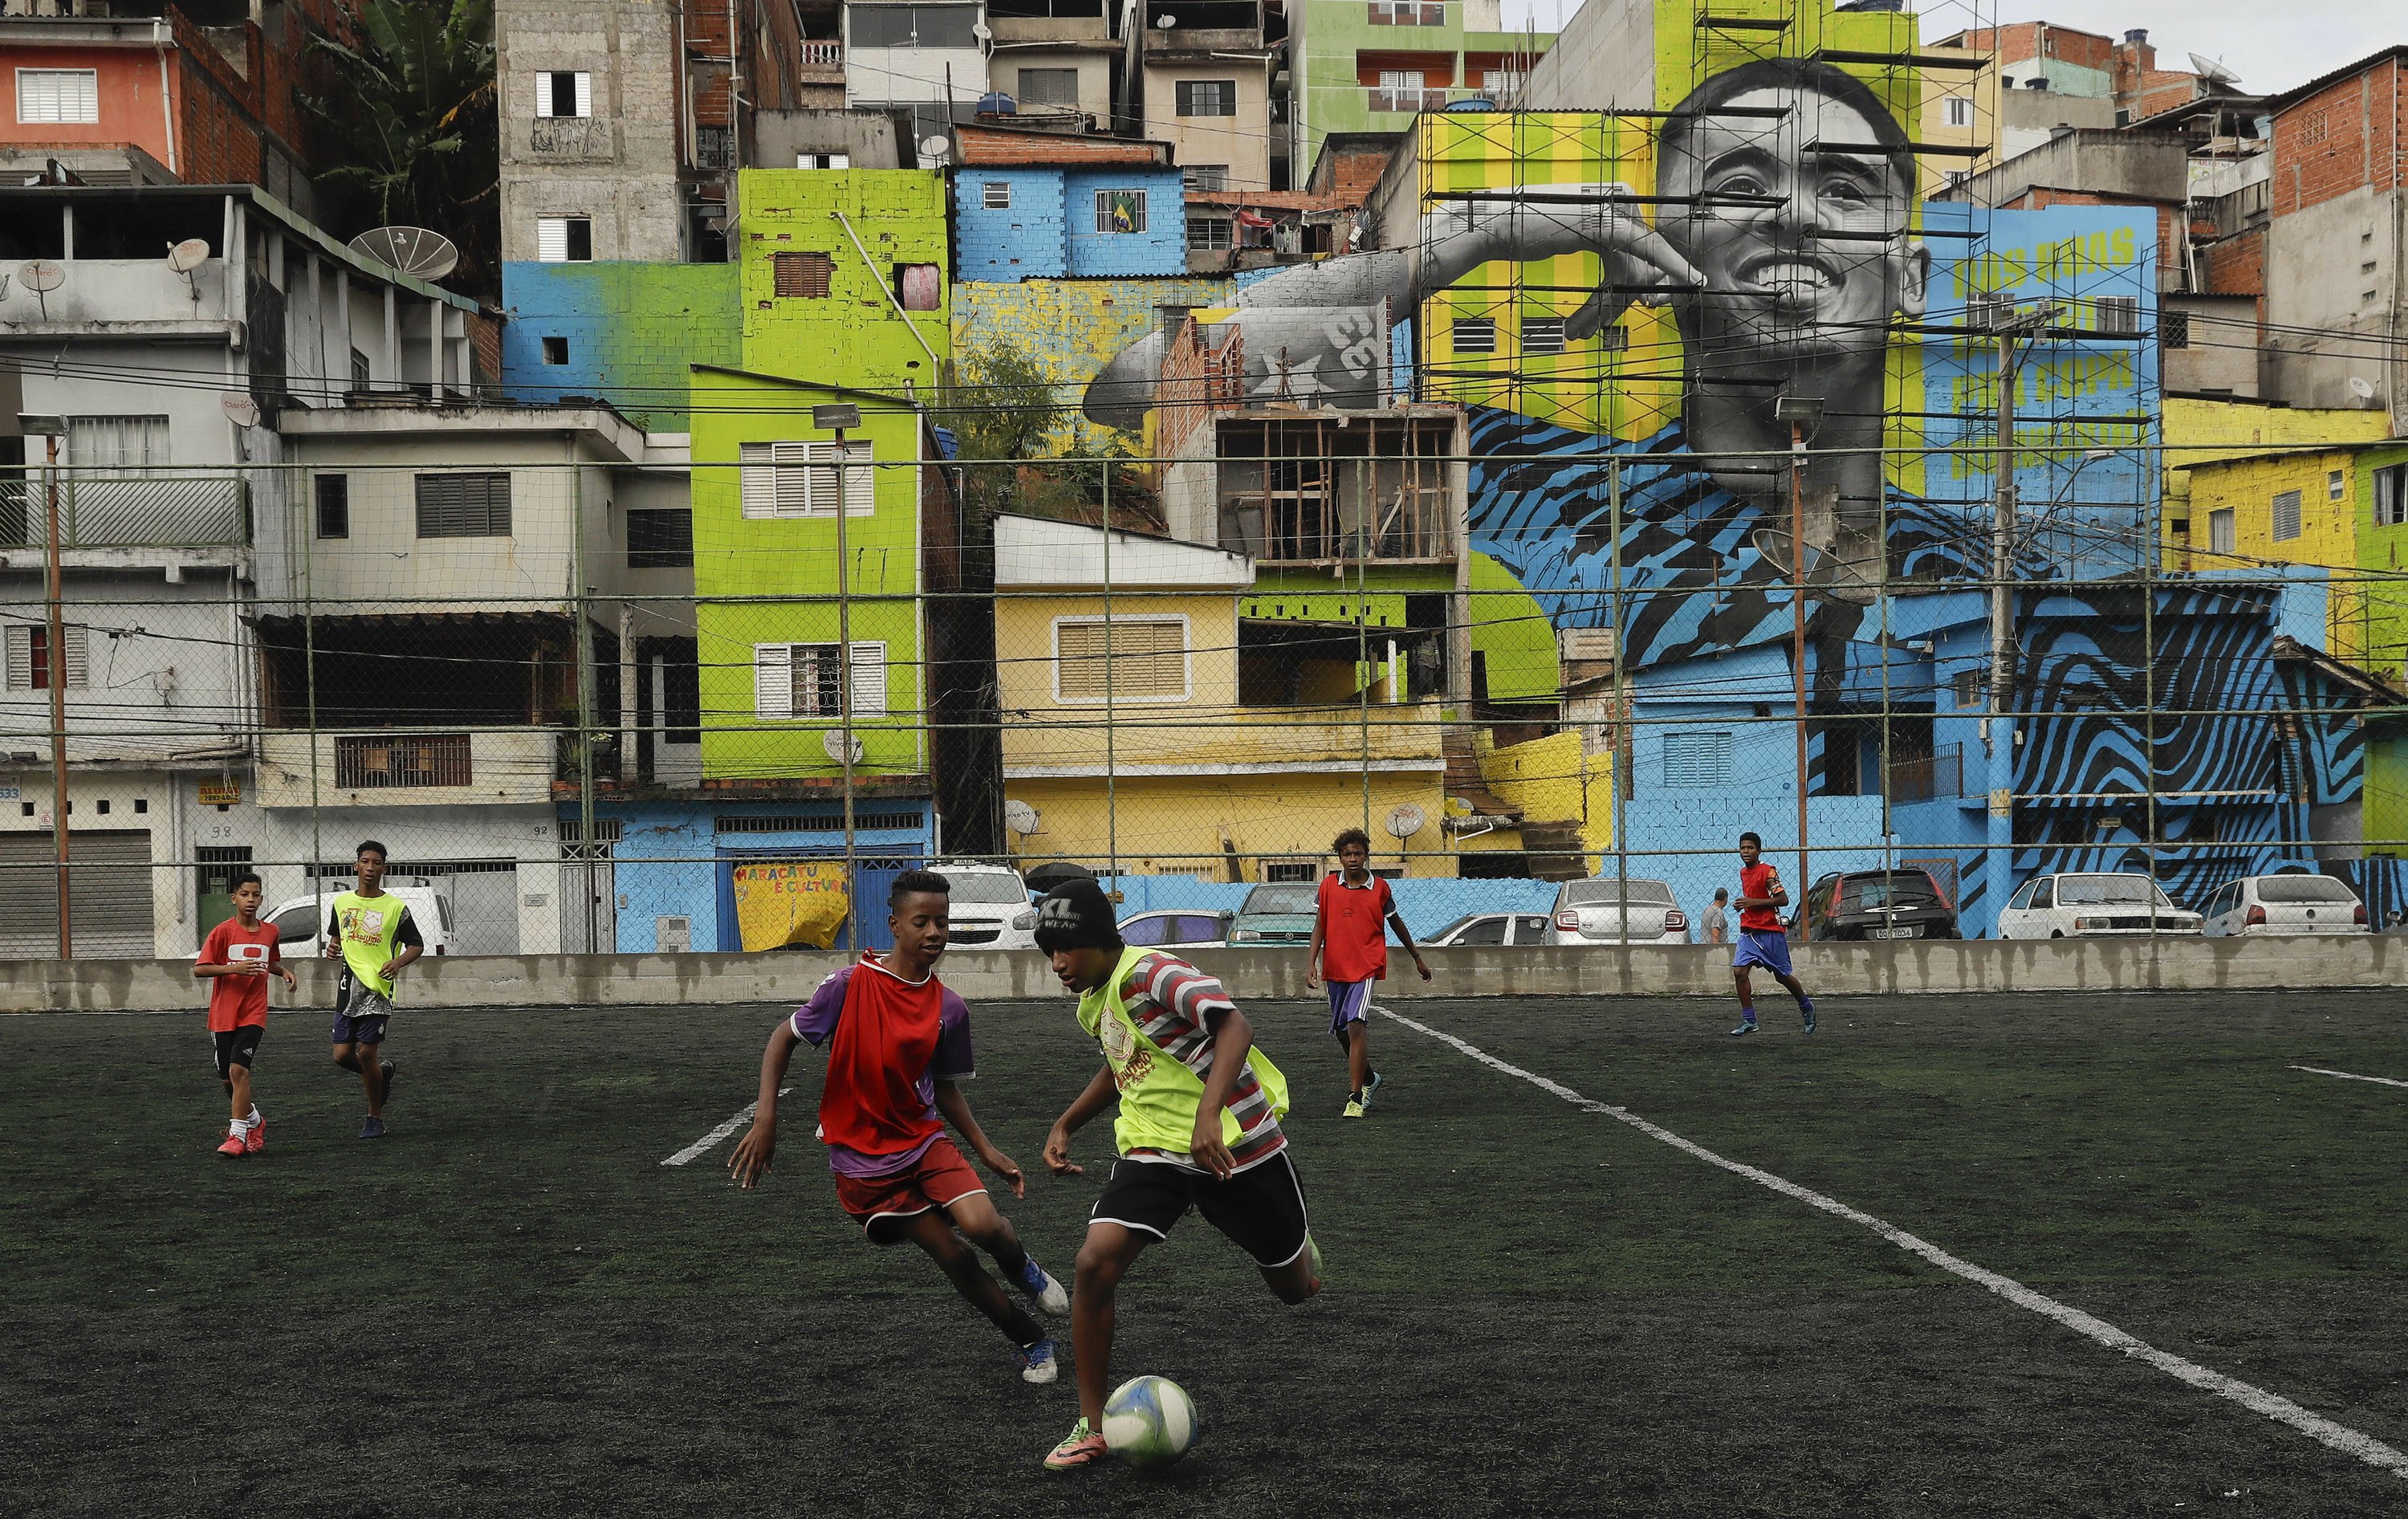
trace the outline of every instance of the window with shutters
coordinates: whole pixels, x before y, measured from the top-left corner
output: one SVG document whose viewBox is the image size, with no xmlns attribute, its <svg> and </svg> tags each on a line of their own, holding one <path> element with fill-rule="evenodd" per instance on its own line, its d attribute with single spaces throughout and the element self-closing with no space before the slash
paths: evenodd
<svg viewBox="0 0 2408 1519">
<path fill-rule="evenodd" d="M 756 717 L 770 721 L 840 717 L 839 695 L 844 684 L 838 643 L 764 643 L 754 646 Z M 888 709 L 886 644 L 882 640 L 856 640 L 851 645 L 852 715 L 882 714 Z"/>
<path fill-rule="evenodd" d="M 592 227 L 591 218 L 577 217 L 538 218 L 538 258 L 539 262 L 589 262 L 593 260 Z"/>
<path fill-rule="evenodd" d="M 757 442 L 739 445 L 739 489 L 742 517 L 754 520 L 835 516 L 838 510 L 840 464 L 844 513 L 849 517 L 869 516 L 875 513 L 876 474 L 868 443 L 850 442 L 840 450 L 834 442 Z"/>
<path fill-rule="evenodd" d="M 2137 335 L 2140 330 L 2140 304 L 2137 297 L 2124 296 L 2100 297 L 2097 302 L 2097 329 L 2103 334 L 2121 335 Z"/>
<path fill-rule="evenodd" d="M 1147 193 L 1141 189 L 1095 191 L 1095 230 L 1099 234 L 1141 233 L 1147 230 Z"/>
<path fill-rule="evenodd" d="M 65 124 L 96 124 L 98 121 L 96 70 L 85 69 L 43 69 L 22 68 L 16 70 L 17 119 L 22 123 Z"/>
<path fill-rule="evenodd" d="M 1560 318 L 1525 319 L 1521 325 L 1521 345 L 1524 353 L 1532 355 L 1559 354 L 1566 351 L 1565 321 Z"/>
<path fill-rule="evenodd" d="M 321 473 L 314 478 L 314 494 L 316 520 L 316 536 L 322 539 L 343 539 L 349 537 L 348 475 Z"/>
<path fill-rule="evenodd" d="M 1493 318 L 1458 318 L 1452 324 L 1453 351 L 1457 354 L 1473 355 L 1494 354 L 1497 351 L 1497 323 Z"/>
<path fill-rule="evenodd" d="M 823 252 L 781 252 L 772 254 L 773 295 L 780 298 L 825 298 L 830 295 L 834 264 L 832 255 Z"/>
<path fill-rule="evenodd" d="M 2272 499 L 2270 509 L 2272 539 L 2278 542 L 2299 538 L 2301 534 L 2301 493 L 2295 490 L 2277 494 Z"/>
<path fill-rule="evenodd" d="M 1211 80 L 1179 80 L 1174 85 L 1175 114 L 1182 117 L 1232 117 L 1236 115 L 1237 81 L 1233 79 Z"/>
<path fill-rule="evenodd" d="M 985 209 L 1009 209 L 1012 204 L 1012 185 L 1008 181 L 986 181 L 982 183 L 982 207 Z"/>
<path fill-rule="evenodd" d="M 50 629 L 46 623 L 11 626 L 6 629 L 6 673 L 7 688 L 14 691 L 50 690 Z M 82 689 L 88 687 L 88 630 L 71 623 L 64 628 L 65 689 Z"/>
<path fill-rule="evenodd" d="M 2374 525 L 2381 526 L 2408 524 L 2408 465 L 2392 465 L 2372 470 Z"/>
<path fill-rule="evenodd" d="M 1079 103 L 1077 68 L 1024 68 L 1017 70 L 1018 100 L 1019 105 L 1072 107 Z"/>
<path fill-rule="evenodd" d="M 546 71 L 538 75 L 537 115 L 538 119 L 564 118 L 586 119 L 592 116 L 592 75 L 583 71 Z"/>
<path fill-rule="evenodd" d="M 1716 730 L 1669 733 L 1665 736 L 1663 748 L 1664 783 L 1666 788 L 1700 789 L 1722 787 L 1730 784 L 1733 740 L 1730 732 Z"/>
<path fill-rule="evenodd" d="M 510 476 L 507 471 L 489 472 L 423 474 L 415 476 L 416 534 L 421 538 L 464 537 L 508 537 L 511 535 Z"/>
<path fill-rule="evenodd" d="M 1068 705 L 1102 704 L 1106 702 L 1178 703 L 1190 699 L 1187 618 L 1063 618 L 1054 622 L 1055 700 Z"/>
<path fill-rule="evenodd" d="M 684 509 L 631 509 L 627 514 L 627 566 L 630 569 L 691 567 L 694 563 L 691 510 Z"/>
</svg>

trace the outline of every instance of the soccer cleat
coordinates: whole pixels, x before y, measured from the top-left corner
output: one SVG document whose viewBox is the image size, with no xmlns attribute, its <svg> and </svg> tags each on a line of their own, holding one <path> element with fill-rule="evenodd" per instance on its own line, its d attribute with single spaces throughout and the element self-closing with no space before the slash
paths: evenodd
<svg viewBox="0 0 2408 1519">
<path fill-rule="evenodd" d="M 246 1140 L 240 1133 L 230 1129 L 224 1139 L 217 1149 L 217 1153 L 230 1158 L 240 1158 L 247 1153 Z"/>
<path fill-rule="evenodd" d="M 381 1139 L 385 1133 L 385 1126 L 380 1117 L 371 1115 L 366 1120 L 357 1138 L 364 1139 Z"/>
<path fill-rule="evenodd" d="M 1070 1433 L 1049 1453 L 1042 1463 L 1047 1470 L 1065 1471 L 1084 1468 L 1100 1462 L 1110 1452 L 1102 1436 L 1093 1429 L 1086 1419 L 1082 1417 Z"/>
<path fill-rule="evenodd" d="M 264 1118 L 251 1121 L 245 1138 L 246 1154 L 255 1154 L 262 1153 L 265 1147 L 265 1126 Z"/>
<path fill-rule="evenodd" d="M 380 1059 L 380 1082 L 383 1099 L 388 1104 L 393 1098 L 394 1087 L 398 1068 L 397 1062 L 391 1059 Z"/>
<path fill-rule="evenodd" d="M 1063 1286 L 1041 1268 L 1031 1256 L 1024 1255 L 1024 1267 L 1015 1283 L 1044 1313 L 1053 1316 L 1060 1316 L 1068 1311 L 1068 1296 Z"/>
<path fill-rule="evenodd" d="M 1371 1074 L 1369 1082 L 1360 1094 L 1361 1105 L 1367 1111 L 1372 1105 L 1376 1093 L 1384 1082 L 1383 1076 L 1375 1070 Z"/>
<path fill-rule="evenodd" d="M 1804 999 L 1798 1006 L 1801 1017 L 1804 1034 L 1811 1036 L 1816 1032 L 1816 1019 L 1815 1010 L 1811 999 Z"/>
<path fill-rule="evenodd" d="M 1742 1021 L 1740 1025 L 1729 1031 L 1731 1037 L 1736 1037 L 1755 1034 L 1757 1030 L 1757 1025 L 1755 1019 L 1750 1018 Z"/>
<path fill-rule="evenodd" d="M 1341 1118 L 1352 1119 L 1361 1119 L 1367 1113 L 1362 1093 L 1353 1093 L 1349 1097 L 1341 1112 Z"/>
<path fill-rule="evenodd" d="M 1043 1384 L 1054 1383 L 1058 1377 L 1059 1364 L 1053 1340 L 1045 1340 L 1029 1346 L 1015 1350 L 1014 1354 L 1020 1365 L 1023 1381 L 1034 1384 Z"/>
</svg>

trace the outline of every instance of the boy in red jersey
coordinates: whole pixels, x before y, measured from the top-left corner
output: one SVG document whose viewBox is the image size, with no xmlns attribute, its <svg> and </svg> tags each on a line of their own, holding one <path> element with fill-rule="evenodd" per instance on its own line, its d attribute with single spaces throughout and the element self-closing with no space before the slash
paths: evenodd
<svg viewBox="0 0 2408 1519">
<path fill-rule="evenodd" d="M 1315 988 L 1326 980 L 1332 1033 L 1348 1057 L 1351 1087 L 1341 1117 L 1363 1118 L 1383 1079 L 1369 1066 L 1368 1019 L 1373 984 L 1385 977 L 1387 927 L 1393 927 L 1424 982 L 1432 976 L 1396 906 L 1386 881 L 1369 873 L 1369 836 L 1357 827 L 1341 832 L 1332 843 L 1342 868 L 1325 877 L 1319 885 L 1314 924 L 1308 954 L 1307 986 Z"/>
<path fill-rule="evenodd" d="M 985 1250 L 1012 1283 L 1050 1315 L 1068 1311 L 1068 1295 L 1020 1246 L 1014 1231 L 944 1132 L 948 1121 L 989 1169 L 1025 1197 L 1025 1177 L 1015 1163 L 984 1137 L 957 1084 L 973 1074 L 968 1006 L 936 979 L 932 968 L 948 943 L 950 886 L 942 875 L 915 869 L 899 875 L 890 893 L 890 924 L 896 946 L 837 972 L 772 1033 L 763 1057 L 754 1121 L 727 1163 L 738 1185 L 750 1190 L 769 1170 L 777 1138 L 777 1097 L 796 1044 L 804 1040 L 829 1048 L 818 1120 L 841 1205 L 881 1246 L 910 1240 L 931 1255 L 959 1294 L 1010 1337 L 1025 1382 L 1050 1383 L 1059 1375 L 1054 1344 L 1031 1316 L 1012 1302 L 982 1268 L 970 1245 Z"/>
<path fill-rule="evenodd" d="M 277 929 L 257 917 L 264 897 L 260 876 L 246 871 L 236 878 L 231 894 L 236 915 L 216 926 L 204 940 L 194 969 L 194 977 L 211 982 L 208 1015 L 216 1068 L 230 1099 L 231 1120 L 228 1134 L 217 1149 L 220 1154 L 235 1159 L 265 1149 L 265 1125 L 252 1096 L 251 1068 L 265 1031 L 268 1010 L 266 977 L 271 972 L 281 977 L 289 988 L 296 983 L 292 971 L 281 965 Z"/>
<path fill-rule="evenodd" d="M 1741 910 L 1733 968 L 1742 1022 L 1729 1033 L 1736 1038 L 1757 1032 L 1756 1015 L 1753 1005 L 1750 967 L 1758 965 L 1768 969 L 1797 1001 L 1805 1035 L 1813 1035 L 1816 1025 L 1814 1006 L 1792 969 L 1785 934 L 1778 910 L 1787 904 L 1787 895 L 1773 866 L 1760 861 L 1761 838 L 1752 831 L 1742 834 L 1739 848 L 1742 863 L 1740 894 L 1732 902 Z"/>
</svg>

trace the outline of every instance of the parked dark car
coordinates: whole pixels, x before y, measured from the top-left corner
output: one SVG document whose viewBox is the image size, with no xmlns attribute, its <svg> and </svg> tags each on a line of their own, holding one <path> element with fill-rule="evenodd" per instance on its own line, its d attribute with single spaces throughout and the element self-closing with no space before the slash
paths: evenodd
<svg viewBox="0 0 2408 1519">
<path fill-rule="evenodd" d="M 1822 940 L 1879 940 L 1959 938 L 1956 913 L 1931 875 L 1918 867 L 1829 874 L 1816 881 L 1808 894 L 1809 912 L 1793 912 L 1788 931 L 1791 938 Z"/>
</svg>

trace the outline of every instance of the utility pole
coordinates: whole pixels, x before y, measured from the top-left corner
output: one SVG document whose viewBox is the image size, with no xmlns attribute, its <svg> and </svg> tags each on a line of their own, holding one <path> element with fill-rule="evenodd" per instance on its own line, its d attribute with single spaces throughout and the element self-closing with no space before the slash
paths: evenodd
<svg viewBox="0 0 2408 1519">
<path fill-rule="evenodd" d="M 1775 418 L 1790 423 L 1790 556 L 1792 576 L 1793 625 L 1792 636 L 1799 881 L 1796 910 L 1799 923 L 1811 933 L 1811 868 L 1809 850 L 1810 750 L 1806 671 L 1808 606 L 1803 502 L 1807 429 L 1820 422 L 1824 406 L 1819 396 L 1783 394 L 1775 402 Z"/>
<path fill-rule="evenodd" d="M 853 652 L 850 635 L 849 544 L 847 488 L 850 467 L 847 430 L 862 425 L 857 405 L 839 404 L 812 407 L 813 426 L 834 430 L 836 444 L 836 492 L 839 744 L 842 783 L 842 816 L 849 948 L 858 953 L 861 939 L 855 829 Z"/>
<path fill-rule="evenodd" d="M 70 904 L 70 825 L 64 694 L 68 670 L 64 637 L 58 479 L 59 437 L 65 426 L 63 417 L 21 415 L 19 421 L 22 436 L 43 436 L 46 445 L 46 676 L 50 696 L 59 959 L 73 959 Z"/>
<path fill-rule="evenodd" d="M 2028 337 L 2055 322 L 2058 308 L 2044 304 L 2029 311 L 2001 315 L 1998 322 L 1998 407 L 1989 604 L 1991 659 L 1988 703 L 1980 728 L 1988 764 L 1985 874 L 1994 913 L 2003 907 L 2014 887 L 2012 811 L 2015 738 L 2012 717 L 2018 655 L 2014 625 L 2014 544 L 2017 529 L 2017 496 L 2014 480 L 2017 381 Z"/>
</svg>

